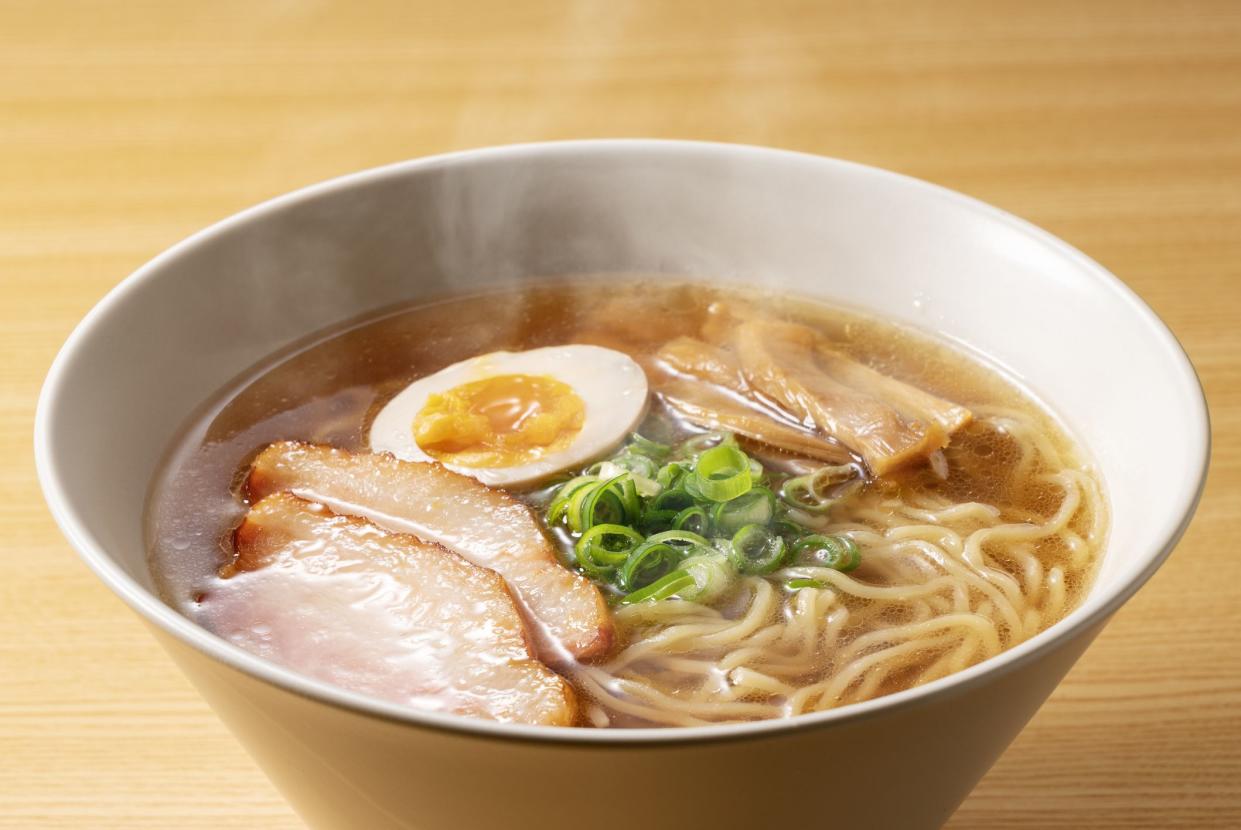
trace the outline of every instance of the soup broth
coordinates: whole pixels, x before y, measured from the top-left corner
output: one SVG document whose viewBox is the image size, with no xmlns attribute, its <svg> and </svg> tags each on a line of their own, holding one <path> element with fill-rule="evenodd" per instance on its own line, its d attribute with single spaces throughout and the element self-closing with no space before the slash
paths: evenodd
<svg viewBox="0 0 1241 830">
<path fill-rule="evenodd" d="M 413 305 L 315 336 L 259 365 L 215 396 L 178 439 L 152 488 L 147 519 L 150 566 L 165 600 L 190 618 L 269 658 L 264 632 L 219 631 L 210 598 L 226 592 L 236 555 L 234 532 L 250 509 L 242 487 L 251 460 L 271 442 L 299 441 L 362 453 L 371 450 L 368 434 L 377 414 L 413 381 L 477 355 L 571 344 L 597 344 L 629 355 L 653 378 L 662 371 L 661 352 L 669 342 L 731 324 L 718 310 L 729 308 L 808 326 L 849 361 L 970 411 L 944 447 L 875 475 L 876 462 L 828 435 L 818 438 L 825 454 L 839 451 L 855 478 L 814 515 L 779 504 L 805 532 L 847 541 L 861 556 L 855 570 L 787 556 L 770 572 L 741 573 L 710 602 L 673 598 L 628 602 L 612 581 L 598 579 L 615 630 L 607 650 L 579 660 L 565 655 L 550 661 L 578 698 L 575 725 L 599 727 L 679 726 L 790 716 L 858 702 L 932 681 L 993 656 L 1048 628 L 1075 607 L 1088 587 L 1106 531 L 1107 515 L 1098 480 L 1078 448 L 1040 405 L 990 365 L 921 332 L 818 302 L 700 284 L 635 279 L 547 283 Z M 530 508 L 568 569 L 581 570 L 576 533 L 561 521 L 548 522 L 548 510 L 565 480 L 586 470 L 584 463 L 549 480 L 508 489 Z M 741 435 L 738 443 L 771 479 L 773 492 L 825 466 L 823 458 L 771 447 Z M 674 447 L 710 432 L 656 394 L 637 431 L 648 439 Z M 383 693 L 355 677 L 328 642 L 321 655 L 294 667 L 347 687 L 434 710 L 435 700 Z"/>
</svg>

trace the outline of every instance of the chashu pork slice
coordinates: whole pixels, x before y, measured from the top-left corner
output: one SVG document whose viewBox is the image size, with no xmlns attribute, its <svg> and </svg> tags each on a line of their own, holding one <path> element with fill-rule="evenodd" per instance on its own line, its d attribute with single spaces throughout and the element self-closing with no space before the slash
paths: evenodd
<svg viewBox="0 0 1241 830">
<path fill-rule="evenodd" d="M 513 496 L 432 463 L 401 461 L 387 454 L 356 453 L 297 442 L 277 442 L 264 449 L 254 461 L 245 487 L 251 500 L 284 490 L 327 505 L 337 512 L 365 517 L 383 527 L 438 542 L 473 563 L 493 570 L 502 576 L 526 610 L 538 656 L 555 666 L 602 656 L 612 647 L 613 623 L 601 592 L 587 578 L 562 566 L 530 510 Z"/>
<path fill-rule="evenodd" d="M 523 620 L 503 580 L 493 572 L 470 563 L 442 546 L 408 535 L 387 532 L 360 518 L 335 515 L 324 507 L 281 492 L 253 504 L 234 536 L 236 557 L 228 575 L 205 593 L 197 609 L 201 622 L 220 635 L 265 658 L 342 687 L 420 709 L 528 724 L 573 725 L 576 713 L 575 695 L 566 681 L 531 655 Z"/>
</svg>

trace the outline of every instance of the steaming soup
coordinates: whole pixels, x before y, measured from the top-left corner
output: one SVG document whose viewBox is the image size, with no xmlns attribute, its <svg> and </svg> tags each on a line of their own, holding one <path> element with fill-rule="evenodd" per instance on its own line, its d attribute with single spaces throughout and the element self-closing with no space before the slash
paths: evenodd
<svg viewBox="0 0 1241 830">
<path fill-rule="evenodd" d="M 321 335 L 270 359 L 220 393 L 173 446 L 149 502 L 150 563 L 166 601 L 207 628 L 248 650 L 317 678 L 412 707 L 509 721 L 595 727 L 681 726 L 791 716 L 862 701 L 944 677 L 1020 643 L 1064 617 L 1086 590 L 1106 531 L 1106 513 L 1098 482 L 1077 448 L 1041 407 L 991 367 L 919 332 L 811 301 L 706 286 L 631 280 L 548 284 L 406 307 Z"/>
</svg>

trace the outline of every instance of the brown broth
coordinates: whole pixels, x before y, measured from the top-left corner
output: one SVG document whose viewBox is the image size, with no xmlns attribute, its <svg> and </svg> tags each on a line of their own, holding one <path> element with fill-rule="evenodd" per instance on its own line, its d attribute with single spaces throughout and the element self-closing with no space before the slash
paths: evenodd
<svg viewBox="0 0 1241 830">
<path fill-rule="evenodd" d="M 217 570 L 231 559 L 230 534 L 247 509 L 237 494 L 237 482 L 255 453 L 271 441 L 291 439 L 330 444 L 343 449 L 366 450 L 366 429 L 377 410 L 412 381 L 475 354 L 575 342 L 596 343 L 625 351 L 642 363 L 668 338 L 698 332 L 711 302 L 736 299 L 780 316 L 812 324 L 833 339 L 839 350 L 878 370 L 968 407 L 1004 406 L 1035 420 L 1065 458 L 1081 459 L 1077 449 L 1046 411 L 994 368 L 926 334 L 865 315 L 822 304 L 698 284 L 672 284 L 632 279 L 608 283 L 606 300 L 600 300 L 601 283 L 559 282 L 459 297 L 406 307 L 318 334 L 253 368 L 213 398 L 180 436 L 152 488 L 146 517 L 150 567 L 165 601 L 195 620 L 198 598 L 218 584 Z M 970 426 L 957 435 L 945 453 L 951 473 L 945 481 L 923 465 L 891 475 L 876 484 L 898 497 L 920 493 L 994 504 L 1013 516 L 1049 517 L 1058 508 L 1060 493 L 1037 480 L 1037 471 L 1019 470 L 1019 449 L 1001 433 Z M 648 423 L 664 439 L 683 437 L 689 430 L 656 412 Z M 1073 607 L 1087 586 L 1088 578 L 1076 574 L 1066 587 Z M 1066 555 L 1048 539 L 1037 552 L 1050 563 Z M 1072 522 L 1080 534 L 1101 517 L 1079 514 Z M 523 495 L 537 510 L 547 493 L 537 490 Z"/>
</svg>

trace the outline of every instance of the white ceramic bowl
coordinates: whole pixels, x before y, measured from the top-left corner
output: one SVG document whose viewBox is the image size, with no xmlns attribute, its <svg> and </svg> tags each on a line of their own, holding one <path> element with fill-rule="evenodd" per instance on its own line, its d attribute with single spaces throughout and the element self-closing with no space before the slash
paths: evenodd
<svg viewBox="0 0 1241 830">
<path fill-rule="evenodd" d="M 1169 331 L 1132 292 L 1080 252 L 1021 220 L 956 193 L 887 172 L 837 160 L 759 148 L 660 141 L 597 141 L 518 146 L 460 153 L 389 166 L 320 184 L 245 211 L 173 247 L 119 285 L 81 322 L 54 363 L 40 400 L 35 441 L 41 482 L 55 518 L 90 568 L 133 608 L 313 828 L 609 828 L 766 827 L 820 820 L 855 828 L 931 828 L 940 826 L 1040 705 L 1111 615 L 1157 568 L 1185 529 L 1203 484 L 1209 451 L 1207 411 L 1193 368 Z M 1054 627 L 992 660 L 929 685 L 854 706 L 790 720 L 675 730 L 600 731 L 511 726 L 410 711 L 299 676 L 222 641 L 173 611 L 153 593 L 142 537 L 143 500 L 161 454 L 198 403 L 259 359 L 310 332 L 392 303 L 537 275 L 656 272 L 775 286 L 865 309 L 941 334 L 991 357 L 1048 404 L 1095 457 L 1110 499 L 1112 530 L 1100 573 L 1084 603 Z"/>
</svg>

